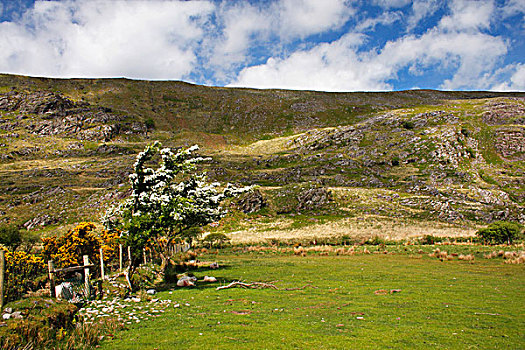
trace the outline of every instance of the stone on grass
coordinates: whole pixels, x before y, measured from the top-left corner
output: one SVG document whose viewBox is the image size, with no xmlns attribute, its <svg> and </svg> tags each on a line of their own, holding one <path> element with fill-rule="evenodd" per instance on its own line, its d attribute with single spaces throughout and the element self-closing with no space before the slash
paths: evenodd
<svg viewBox="0 0 525 350">
<path fill-rule="evenodd" d="M 215 277 L 211 276 L 205 276 L 203 280 L 205 282 L 217 282 L 217 279 Z"/>
</svg>

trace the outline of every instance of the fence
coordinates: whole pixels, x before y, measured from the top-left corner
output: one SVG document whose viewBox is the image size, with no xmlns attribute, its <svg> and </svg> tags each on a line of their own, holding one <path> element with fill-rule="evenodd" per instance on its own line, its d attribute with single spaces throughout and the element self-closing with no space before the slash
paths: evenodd
<svg viewBox="0 0 525 350">
<path fill-rule="evenodd" d="M 50 293 L 53 298 L 57 296 L 57 284 L 61 294 L 70 299 L 80 298 L 88 300 L 91 294 L 90 275 L 90 269 L 96 266 L 89 262 L 88 255 L 83 255 L 83 265 L 56 269 L 53 260 L 48 260 L 48 271 L 50 283 Z M 3 307 L 5 298 L 5 273 L 6 269 L 4 250 L 0 249 L 0 311 Z M 170 255 L 173 255 L 187 252 L 191 248 L 191 244 L 174 244 L 168 248 Z M 84 273 L 83 277 L 78 277 L 62 278 L 58 284 L 57 283 L 57 276 L 60 275 L 79 271 Z M 100 270 L 102 279 L 106 279 L 106 273 L 103 250 L 100 248 Z M 119 271 L 123 271 L 124 248 L 121 244 L 119 247 Z M 144 263 L 152 262 L 155 258 L 150 249 L 149 255 L 144 249 L 143 254 Z M 131 259 L 131 249 L 127 246 L 127 256 L 129 262 Z"/>
<path fill-rule="evenodd" d="M 75 266 L 66 268 L 56 269 L 53 260 L 48 260 L 48 266 L 50 285 L 50 296 L 55 297 L 60 296 L 68 300 L 76 301 L 87 300 L 91 297 L 90 276 L 90 268 L 96 266 L 89 262 L 88 255 L 83 255 L 83 266 Z M 69 273 L 78 271 L 82 271 L 83 270 L 84 274 L 83 278 L 79 278 L 75 277 L 66 279 L 60 283 L 57 288 L 56 279 L 58 273 Z"/>
<path fill-rule="evenodd" d="M 0 311 L 4 310 L 3 309 L 4 301 L 4 286 L 5 266 L 5 253 L 3 249 L 0 249 Z"/>
</svg>

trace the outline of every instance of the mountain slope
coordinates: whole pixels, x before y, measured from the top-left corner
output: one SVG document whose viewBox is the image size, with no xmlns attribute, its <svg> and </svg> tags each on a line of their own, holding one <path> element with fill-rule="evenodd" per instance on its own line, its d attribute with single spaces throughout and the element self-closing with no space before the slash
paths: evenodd
<svg viewBox="0 0 525 350">
<path fill-rule="evenodd" d="M 288 222 L 278 227 L 292 230 L 321 221 L 338 221 L 361 217 L 451 223 L 457 227 L 475 225 L 501 219 L 525 222 L 525 93 L 410 91 L 383 93 L 326 93 L 302 91 L 236 89 L 197 86 L 180 82 L 153 82 L 118 79 L 84 79 L 62 80 L 0 75 L 0 220 L 40 230 L 56 229 L 80 220 L 95 219 L 108 203 L 126 196 L 127 177 L 136 152 L 155 139 L 174 147 L 198 143 L 203 146 L 203 153 L 214 156 L 213 162 L 205 165 L 211 179 L 258 184 L 268 207 L 258 213 L 233 215 L 222 230 L 234 230 L 263 227 L 264 222 Z M 316 188 L 324 188 L 330 196 L 324 198 Z"/>
</svg>

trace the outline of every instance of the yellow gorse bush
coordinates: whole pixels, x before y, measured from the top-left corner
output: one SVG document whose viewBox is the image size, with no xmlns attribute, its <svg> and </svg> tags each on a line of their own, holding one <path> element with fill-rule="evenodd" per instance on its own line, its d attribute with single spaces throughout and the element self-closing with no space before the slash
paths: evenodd
<svg viewBox="0 0 525 350">
<path fill-rule="evenodd" d="M 82 222 L 63 236 L 42 238 L 43 246 L 42 256 L 47 260 L 54 260 L 56 267 L 68 267 L 78 265 L 83 265 L 83 255 L 88 255 L 91 262 L 97 264 L 100 258 L 99 249 L 102 248 L 104 255 L 104 260 L 108 261 L 116 257 L 118 249 L 118 244 L 119 232 L 114 232 L 110 233 L 103 229 L 99 236 L 95 231 L 96 225 L 90 222 Z"/>
<path fill-rule="evenodd" d="M 8 301 L 17 299 L 30 290 L 37 290 L 43 283 L 43 279 L 36 278 L 45 273 L 45 264 L 43 259 L 39 256 L 21 251 L 10 252 L 6 250 L 5 257 L 6 266 L 5 277 L 6 298 Z"/>
<path fill-rule="evenodd" d="M 111 261 L 117 259 L 119 251 L 118 249 L 119 243 L 120 231 L 115 230 L 111 232 L 106 230 L 102 230 L 99 238 L 100 242 L 103 252 L 104 260 L 107 261 Z"/>
</svg>

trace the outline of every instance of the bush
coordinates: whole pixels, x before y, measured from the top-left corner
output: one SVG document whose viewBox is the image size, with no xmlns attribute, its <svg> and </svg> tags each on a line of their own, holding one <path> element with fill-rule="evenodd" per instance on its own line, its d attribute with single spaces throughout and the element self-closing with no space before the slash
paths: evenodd
<svg viewBox="0 0 525 350">
<path fill-rule="evenodd" d="M 100 258 L 99 249 L 102 247 L 104 254 L 105 261 L 112 259 L 116 259 L 118 252 L 118 231 L 114 231 L 110 233 L 104 230 L 98 235 L 95 231 L 95 224 L 90 222 L 84 222 L 77 225 L 74 229 L 70 230 L 62 237 L 46 237 L 42 238 L 43 246 L 42 254 L 45 261 L 49 260 L 53 260 L 56 266 L 62 268 L 66 267 L 83 265 L 83 255 L 88 255 L 91 263 L 98 264 Z M 93 269 L 96 274 L 98 269 Z"/>
<path fill-rule="evenodd" d="M 214 246 L 221 248 L 230 241 L 230 238 L 225 235 L 225 234 L 216 232 L 218 233 L 211 233 L 204 237 L 203 242 L 203 243 L 207 245 L 211 248 Z"/>
<path fill-rule="evenodd" d="M 155 128 L 155 124 L 154 120 L 150 117 L 145 120 L 145 125 L 148 130 Z"/>
<path fill-rule="evenodd" d="M 45 279 L 45 266 L 44 261 L 41 257 L 21 251 L 14 252 L 6 251 L 5 256 L 6 267 L 5 274 L 5 293 L 7 301 L 16 300 L 29 291 L 34 291 L 37 289 L 41 288 Z"/>
<path fill-rule="evenodd" d="M 372 238 L 365 241 L 364 244 L 369 245 L 380 245 L 384 246 L 387 243 L 385 239 L 378 236 L 377 236 L 372 237 Z"/>
<path fill-rule="evenodd" d="M 32 297 L 7 304 L 8 306 L 22 313 L 24 319 L 9 319 L 4 326 L 0 328 L 0 349 L 53 349 L 62 348 L 57 346 L 59 341 L 68 333 L 74 329 L 75 317 L 78 307 L 68 302 L 62 301 L 58 301 L 52 298 Z M 76 344 L 81 344 L 79 340 Z"/>
<path fill-rule="evenodd" d="M 12 225 L 2 225 L 0 228 L 0 244 L 7 248 L 11 251 L 15 251 L 22 243 L 22 236 L 19 230 L 16 226 Z"/>
<path fill-rule="evenodd" d="M 419 239 L 419 243 L 423 245 L 433 245 L 437 243 L 443 242 L 443 238 L 442 237 L 438 237 L 431 235 L 426 235 Z"/>
<path fill-rule="evenodd" d="M 36 233 L 29 231 L 24 230 L 20 230 L 17 226 L 13 225 L 2 225 L 0 228 L 0 245 L 5 247 L 9 250 L 13 252 L 17 250 L 22 250 L 29 253 L 37 242 L 39 242 L 39 237 Z"/>
<path fill-rule="evenodd" d="M 522 227 L 519 223 L 500 221 L 498 221 L 491 224 L 487 227 L 478 231 L 476 235 L 486 243 L 493 244 L 503 244 L 505 243 L 510 244 L 517 238 L 521 235 Z"/>
<path fill-rule="evenodd" d="M 401 125 L 402 125 L 402 127 L 408 130 L 410 130 L 414 129 L 415 125 L 412 121 L 406 120 L 404 121 L 403 121 Z"/>
</svg>

